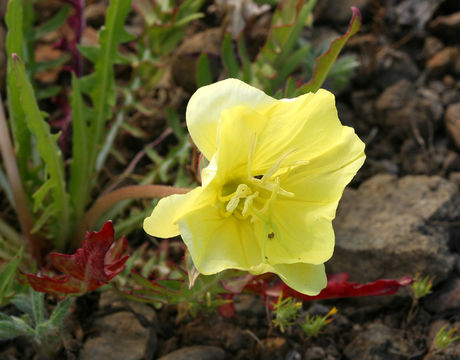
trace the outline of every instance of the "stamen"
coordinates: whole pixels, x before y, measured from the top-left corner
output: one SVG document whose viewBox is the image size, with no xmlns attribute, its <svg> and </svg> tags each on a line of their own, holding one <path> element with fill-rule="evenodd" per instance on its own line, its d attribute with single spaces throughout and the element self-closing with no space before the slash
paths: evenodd
<svg viewBox="0 0 460 360">
<path fill-rule="evenodd" d="M 237 189 L 233 195 L 230 199 L 226 207 L 226 210 L 231 213 L 236 209 L 239 204 L 240 199 L 243 198 L 248 197 L 252 192 L 250 188 L 250 187 L 245 184 L 241 184 L 239 185 L 238 185 Z M 228 196 L 222 198 L 224 198 L 224 199 L 228 198 Z"/>
<path fill-rule="evenodd" d="M 254 198 L 256 198 L 259 194 L 259 192 L 257 190 L 254 194 L 250 195 L 246 198 L 242 212 L 242 216 L 245 217 L 246 217 L 249 207 L 250 206 L 252 205 Z"/>
<path fill-rule="evenodd" d="M 265 182 L 275 174 L 281 167 L 286 158 L 290 156 L 296 152 L 296 149 L 292 149 L 287 151 L 282 155 L 280 157 L 267 171 L 262 178 L 262 182 Z"/>
</svg>

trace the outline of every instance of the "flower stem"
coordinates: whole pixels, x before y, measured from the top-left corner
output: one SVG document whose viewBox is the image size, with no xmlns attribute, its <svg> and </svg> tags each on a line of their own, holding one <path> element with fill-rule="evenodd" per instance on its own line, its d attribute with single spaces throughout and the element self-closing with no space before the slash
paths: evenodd
<svg viewBox="0 0 460 360">
<path fill-rule="evenodd" d="M 2 100 L 0 95 L 0 148 L 7 177 L 12 190 L 14 204 L 12 204 L 15 208 L 17 213 L 20 226 L 24 235 L 29 240 L 32 255 L 40 265 L 41 263 L 41 246 L 40 239 L 35 235 L 30 232 L 33 227 L 33 218 L 28 205 L 26 196 L 19 173 L 17 165 L 15 153 L 10 136 Z M 9 239 L 13 241 L 15 239 Z"/>
<path fill-rule="evenodd" d="M 92 229 L 98 219 L 108 210 L 117 203 L 127 199 L 140 198 L 148 199 L 161 198 L 175 194 L 184 194 L 190 191 L 192 189 L 160 185 L 134 185 L 123 187 L 98 198 L 92 207 L 87 212 L 80 223 L 75 236 L 72 241 L 72 247 L 75 248 L 79 247 L 84 237 L 85 231 Z"/>
</svg>

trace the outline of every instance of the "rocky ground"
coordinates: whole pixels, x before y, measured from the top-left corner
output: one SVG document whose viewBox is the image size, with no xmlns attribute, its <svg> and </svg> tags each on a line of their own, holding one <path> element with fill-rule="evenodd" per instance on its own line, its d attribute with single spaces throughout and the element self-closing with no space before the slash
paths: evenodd
<svg viewBox="0 0 460 360">
<path fill-rule="evenodd" d="M 323 360 L 460 359 L 460 340 L 445 350 L 427 355 L 435 334 L 444 325 L 460 327 L 460 103 L 460 3 L 456 0 L 342 0 L 319 0 L 313 32 L 304 34 L 315 39 L 344 32 L 350 17 L 349 5 L 359 6 L 363 15 L 363 30 L 349 41 L 346 52 L 357 54 L 359 65 L 350 83 L 337 97 L 340 117 L 344 123 L 354 127 L 367 146 L 367 162 L 344 195 L 335 220 L 336 246 L 334 257 L 327 265 L 329 273 L 348 272 L 352 281 L 366 282 L 384 278 L 397 278 L 418 273 L 435 277 L 433 293 L 422 299 L 412 322 L 407 321 L 411 300 L 407 288 L 392 296 L 321 301 L 304 304 L 304 310 L 314 314 L 325 314 L 335 305 L 340 311 L 319 337 L 307 339 L 295 326 L 284 333 L 269 327 L 265 306 L 259 297 L 243 294 L 236 298 L 236 316 L 230 320 L 211 313 L 175 324 L 176 309 L 167 307 L 157 311 L 147 305 L 122 300 L 110 292 L 90 294 L 79 299 L 73 316 L 68 321 L 62 358 L 95 359 L 159 359 L 163 360 L 196 359 L 250 359 Z M 220 46 L 219 41 L 206 24 L 196 24 L 178 52 L 169 91 L 184 96 L 196 86 L 187 64 L 180 60 L 180 55 L 192 50 L 197 40 L 192 37 L 210 37 L 205 46 Z M 16 346 L 0 347 L 0 358 L 11 359 L 33 358 L 33 353 L 22 342 L 15 342 Z"/>
</svg>

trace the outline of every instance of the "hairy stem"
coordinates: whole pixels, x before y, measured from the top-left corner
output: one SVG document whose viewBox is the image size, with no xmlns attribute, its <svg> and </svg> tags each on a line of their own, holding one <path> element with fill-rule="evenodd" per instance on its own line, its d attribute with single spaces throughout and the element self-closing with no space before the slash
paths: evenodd
<svg viewBox="0 0 460 360">
<path fill-rule="evenodd" d="M 33 218 L 28 205 L 27 200 L 18 169 L 15 154 L 10 136 L 2 100 L 0 95 L 0 150 L 8 179 L 11 187 L 19 222 L 23 233 L 29 241 L 33 257 L 41 264 L 40 243 L 40 239 L 30 232 L 33 226 Z M 9 239 L 13 241 L 15 239 Z"/>
<path fill-rule="evenodd" d="M 192 189 L 160 185 L 133 185 L 129 186 L 123 187 L 98 198 L 92 207 L 87 212 L 83 218 L 72 242 L 72 247 L 75 248 L 79 247 L 84 237 L 85 231 L 90 230 L 101 216 L 114 205 L 124 200 L 136 198 L 143 199 L 163 198 L 164 197 L 175 194 L 184 194 L 190 191 Z"/>
</svg>

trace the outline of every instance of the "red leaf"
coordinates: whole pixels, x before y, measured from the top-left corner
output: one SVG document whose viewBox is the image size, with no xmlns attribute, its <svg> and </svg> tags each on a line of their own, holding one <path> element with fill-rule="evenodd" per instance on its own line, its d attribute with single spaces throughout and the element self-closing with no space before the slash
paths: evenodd
<svg viewBox="0 0 460 360">
<path fill-rule="evenodd" d="M 55 268 L 60 271 L 63 275 L 52 277 L 40 275 L 27 274 L 27 278 L 30 284 L 36 291 L 54 293 L 82 293 L 91 291 L 103 285 L 121 272 L 124 268 L 129 255 L 121 257 L 127 246 L 127 242 L 126 238 L 119 239 L 112 247 L 114 240 L 114 229 L 111 221 L 107 221 L 102 230 L 98 232 L 87 233 L 81 247 L 77 250 L 75 254 L 70 255 L 55 253 L 50 253 L 50 259 Z"/>
<path fill-rule="evenodd" d="M 297 298 L 305 301 L 309 301 L 321 299 L 339 298 L 365 296 L 371 296 L 390 295 L 396 293 L 399 288 L 410 285 L 413 281 L 412 277 L 406 276 L 398 280 L 394 279 L 381 279 L 374 282 L 362 284 L 355 282 L 348 282 L 349 277 L 347 273 L 328 275 L 328 280 L 327 287 L 321 291 L 321 293 L 315 296 L 310 296 L 302 294 L 290 288 L 285 284 L 281 282 L 272 287 L 267 290 L 266 295 L 271 296 L 278 297 L 282 292 L 284 297 L 289 296 Z"/>
</svg>

